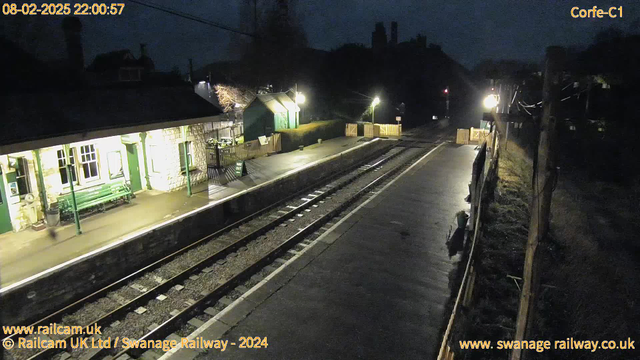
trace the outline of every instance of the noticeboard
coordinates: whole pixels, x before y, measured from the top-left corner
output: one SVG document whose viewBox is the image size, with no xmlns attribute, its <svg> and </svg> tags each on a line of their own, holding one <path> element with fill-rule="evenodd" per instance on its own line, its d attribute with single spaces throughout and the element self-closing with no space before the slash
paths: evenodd
<svg viewBox="0 0 640 360">
<path fill-rule="evenodd" d="M 243 160 L 239 160 L 236 162 L 235 171 L 235 175 L 236 177 L 240 177 L 247 174 L 246 166 L 244 161 Z"/>
</svg>

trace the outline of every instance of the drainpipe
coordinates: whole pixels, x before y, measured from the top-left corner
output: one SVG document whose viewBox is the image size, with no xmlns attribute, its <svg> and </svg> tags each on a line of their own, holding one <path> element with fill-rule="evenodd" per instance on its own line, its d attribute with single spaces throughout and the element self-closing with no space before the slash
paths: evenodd
<svg viewBox="0 0 640 360">
<path fill-rule="evenodd" d="M 72 175 L 71 166 L 69 157 L 70 151 L 70 146 L 67 144 L 64 145 L 66 159 L 65 159 L 67 175 L 67 179 L 69 180 L 71 194 L 75 225 L 76 225 L 76 235 L 83 234 L 80 227 L 79 216 L 77 208 L 77 203 L 75 194 L 74 189 L 74 183 Z"/>
<path fill-rule="evenodd" d="M 187 191 L 188 197 L 192 196 L 191 182 L 190 175 L 190 167 L 188 154 L 188 150 L 187 133 L 188 125 L 186 125 L 181 127 L 184 141 L 184 158 L 185 168 L 187 180 Z"/>
<path fill-rule="evenodd" d="M 147 155 L 146 141 L 147 133 L 145 132 L 141 132 L 140 135 L 141 142 L 143 153 L 143 159 L 145 174 L 146 186 L 148 190 L 152 190 L 152 185 L 151 187 L 149 172 L 148 170 Z"/>
<path fill-rule="evenodd" d="M 40 153 L 40 149 L 34 150 L 36 159 L 38 174 L 38 181 L 40 198 L 44 213 L 49 208 L 48 204 L 48 200 L 46 194 L 45 184 L 42 169 L 41 158 Z"/>
</svg>

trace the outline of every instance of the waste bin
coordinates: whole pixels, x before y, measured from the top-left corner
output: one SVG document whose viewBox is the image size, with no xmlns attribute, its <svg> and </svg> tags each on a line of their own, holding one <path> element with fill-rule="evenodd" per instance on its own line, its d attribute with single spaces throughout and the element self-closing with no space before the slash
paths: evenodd
<svg viewBox="0 0 640 360">
<path fill-rule="evenodd" d="M 47 226 L 52 227 L 57 226 L 60 222 L 60 213 L 58 208 L 50 208 L 45 211 L 45 215 Z"/>
</svg>

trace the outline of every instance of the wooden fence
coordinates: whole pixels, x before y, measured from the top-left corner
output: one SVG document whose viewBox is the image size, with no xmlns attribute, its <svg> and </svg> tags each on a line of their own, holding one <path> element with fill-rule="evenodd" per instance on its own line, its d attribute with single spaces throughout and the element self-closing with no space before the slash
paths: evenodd
<svg viewBox="0 0 640 360">
<path fill-rule="evenodd" d="M 493 133 L 486 129 L 480 129 L 471 127 L 473 128 L 467 129 L 457 129 L 456 144 L 476 144 L 481 145 L 486 142 L 491 143 L 493 139 L 491 138 Z"/>
<path fill-rule="evenodd" d="M 490 136 L 491 133 L 487 129 L 483 129 L 473 128 L 474 127 L 470 128 L 469 137 L 469 141 L 473 143 L 474 142 L 478 144 L 481 144 L 487 141 Z"/>
<path fill-rule="evenodd" d="M 395 136 L 401 136 L 402 131 L 401 125 L 389 124 L 372 124 L 364 124 L 364 136 L 368 138 L 379 137 L 384 136 L 382 137 Z"/>
<path fill-rule="evenodd" d="M 271 136 L 266 138 L 268 143 L 262 145 L 259 140 L 255 140 L 232 146 L 222 148 L 218 148 L 218 159 L 216 156 L 216 149 L 214 148 L 209 149 L 208 162 L 208 167 L 227 167 L 235 165 L 235 162 L 239 160 L 247 160 L 267 155 L 273 153 L 281 152 L 281 135 L 276 133 Z"/>
<path fill-rule="evenodd" d="M 460 144 L 464 145 L 469 144 L 469 130 L 467 129 L 457 129 L 456 144 Z"/>
<path fill-rule="evenodd" d="M 380 126 L 380 136 L 401 136 L 402 131 L 402 127 L 401 125 L 393 124 L 379 124 L 376 126 Z"/>
<path fill-rule="evenodd" d="M 487 205 L 483 200 L 489 188 L 488 184 L 496 179 L 499 154 L 497 132 L 493 131 L 486 139 L 490 139 L 494 142 L 484 141 L 473 163 L 472 177 L 472 181 L 470 185 L 471 203 L 470 226 L 469 230 L 473 232 L 468 258 L 463 276 L 453 308 L 442 341 L 437 359 L 440 360 L 454 360 L 455 356 L 453 349 L 456 344 L 452 343 L 451 334 L 456 321 L 456 317 L 461 311 L 462 306 L 468 307 L 471 304 L 476 275 L 474 266 L 476 257 L 475 250 L 477 242 L 482 236 L 482 225 L 480 219 L 480 215 L 485 209 Z"/>
</svg>

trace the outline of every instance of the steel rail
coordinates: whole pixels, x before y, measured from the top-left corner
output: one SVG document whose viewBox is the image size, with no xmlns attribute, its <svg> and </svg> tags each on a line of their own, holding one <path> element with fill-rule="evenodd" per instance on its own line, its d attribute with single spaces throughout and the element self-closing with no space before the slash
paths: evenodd
<svg viewBox="0 0 640 360">
<path fill-rule="evenodd" d="M 102 297 L 107 293 L 124 285 L 129 281 L 143 274 L 154 270 L 167 263 L 176 257 L 209 240 L 213 237 L 219 236 L 252 220 L 313 189 L 353 171 L 372 159 L 378 157 L 399 145 L 395 143 L 392 147 L 379 150 L 354 166 L 321 179 L 290 196 L 255 212 L 239 220 L 228 225 L 217 231 L 191 243 L 176 251 L 167 255 L 120 279 L 76 301 L 37 320 L 28 321 L 22 324 L 27 327 L 35 327 L 59 322 L 63 316 L 79 309 L 87 303 Z M 0 340 L 21 338 L 29 335 L 21 334 L 11 334 L 0 338 Z"/>
<path fill-rule="evenodd" d="M 423 155 L 423 151 L 373 180 L 342 203 L 292 236 L 259 260 L 245 268 L 228 280 L 200 299 L 140 338 L 139 341 L 155 340 L 164 339 L 192 317 L 200 313 L 214 301 L 217 301 L 238 285 L 244 282 L 263 268 L 307 237 L 369 192 L 372 188 L 398 172 L 408 164 Z M 131 347 L 115 354 L 114 359 L 126 354 L 137 359 L 147 349 Z M 93 359 L 113 353 L 114 349 L 105 348 L 90 358 Z"/>
<path fill-rule="evenodd" d="M 84 327 L 93 325 L 104 326 L 124 317 L 131 310 L 141 304 L 147 302 L 159 294 L 167 291 L 177 283 L 181 282 L 193 274 L 223 258 L 291 218 L 300 212 L 348 185 L 370 171 L 374 170 L 390 160 L 405 152 L 408 148 L 403 149 L 376 162 L 349 179 L 296 207 L 276 219 L 244 236 L 212 255 L 202 260 L 176 275 L 101 317 Z M 154 262 L 155 269 L 198 245 L 227 231 L 238 226 L 234 223 L 160 260 L 162 264 L 158 265 Z M 47 348 L 28 358 L 30 360 L 42 359 L 63 350 L 58 348 Z M 139 274 L 143 270 L 139 270 L 116 282 L 123 286 L 124 282 L 132 279 L 132 275 Z M 92 294 L 93 300 L 97 298 L 95 294 L 99 292 L 103 295 L 116 287 L 115 283 L 108 286 L 108 290 L 104 289 Z M 63 339 L 70 347 L 70 340 L 82 336 L 82 334 L 73 334 Z M 347 172 L 353 172 L 366 165 L 359 164 L 356 169 L 352 168 Z M 306 191 L 296 193 L 296 197 L 308 192 L 308 187 Z M 144 272 L 152 271 L 146 267 Z M 278 207 L 284 204 L 280 201 Z M 78 305 L 85 305 L 86 301 Z M 399 145 L 397 143 L 392 149 Z M 286 200 L 291 201 L 292 197 Z"/>
</svg>

